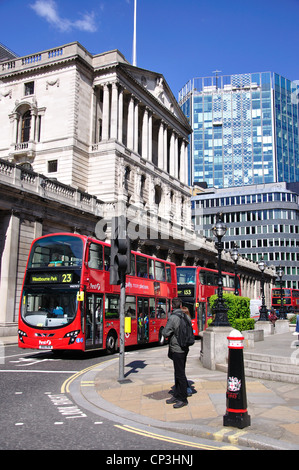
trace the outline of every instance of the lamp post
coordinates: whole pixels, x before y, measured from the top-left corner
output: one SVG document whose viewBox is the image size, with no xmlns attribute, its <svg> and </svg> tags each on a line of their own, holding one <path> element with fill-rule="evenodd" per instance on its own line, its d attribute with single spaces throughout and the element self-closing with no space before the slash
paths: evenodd
<svg viewBox="0 0 299 470">
<path fill-rule="evenodd" d="M 213 234 L 217 239 L 215 246 L 218 252 L 218 290 L 217 288 L 218 298 L 216 304 L 214 308 L 215 317 L 210 326 L 230 326 L 227 315 L 227 309 L 224 303 L 223 298 L 223 283 L 222 274 L 221 257 L 221 253 L 223 249 L 223 242 L 221 241 L 227 230 L 226 225 L 222 222 L 222 213 L 217 213 L 217 218 L 216 223 L 212 229 Z"/>
<path fill-rule="evenodd" d="M 266 265 L 262 256 L 261 260 L 259 261 L 258 266 L 262 274 L 261 285 L 262 305 L 260 311 L 260 316 L 259 321 L 268 321 L 268 313 L 267 308 L 265 304 L 264 284 L 264 272 Z"/>
<path fill-rule="evenodd" d="M 286 318 L 284 305 L 283 296 L 283 289 L 282 287 L 283 283 L 282 278 L 284 274 L 284 272 L 283 268 L 279 265 L 279 266 L 277 269 L 276 273 L 279 278 L 280 286 L 280 299 L 281 303 L 280 308 L 280 317 L 281 319 L 285 319 Z"/>
<path fill-rule="evenodd" d="M 239 256 L 238 249 L 238 248 L 235 242 L 233 249 L 230 251 L 230 255 L 232 259 L 234 262 L 234 275 L 235 273 L 234 282 L 234 287 L 235 291 L 234 293 L 237 297 L 239 294 L 238 285 L 237 268 L 237 264 Z"/>
</svg>

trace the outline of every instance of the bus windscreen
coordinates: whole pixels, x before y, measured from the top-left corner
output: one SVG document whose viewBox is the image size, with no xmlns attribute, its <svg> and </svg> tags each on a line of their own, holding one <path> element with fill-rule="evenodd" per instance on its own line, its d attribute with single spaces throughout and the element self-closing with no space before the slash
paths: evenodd
<svg viewBox="0 0 299 470">
<path fill-rule="evenodd" d="M 178 285 L 195 284 L 196 280 L 196 268 L 177 268 L 177 283 Z"/>
<path fill-rule="evenodd" d="M 34 244 L 31 251 L 31 255 L 28 264 L 28 268 L 38 268 L 48 266 L 48 267 L 67 266 L 82 266 L 83 250 L 83 244 L 81 239 L 79 238 L 66 235 L 57 235 L 38 239 Z"/>
</svg>

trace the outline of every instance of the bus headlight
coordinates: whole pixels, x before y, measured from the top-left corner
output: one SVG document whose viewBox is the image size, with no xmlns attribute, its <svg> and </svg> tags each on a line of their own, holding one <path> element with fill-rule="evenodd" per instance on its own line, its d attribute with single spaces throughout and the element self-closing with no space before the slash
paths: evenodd
<svg viewBox="0 0 299 470">
<path fill-rule="evenodd" d="M 71 339 L 69 339 L 69 344 L 73 344 L 74 343 L 76 338 L 80 332 L 80 330 L 76 330 L 66 333 L 64 337 L 67 338 L 67 337 Z"/>
<path fill-rule="evenodd" d="M 24 342 L 23 338 L 26 337 L 27 337 L 27 333 L 21 330 L 18 330 L 19 340 L 24 343 Z"/>
</svg>

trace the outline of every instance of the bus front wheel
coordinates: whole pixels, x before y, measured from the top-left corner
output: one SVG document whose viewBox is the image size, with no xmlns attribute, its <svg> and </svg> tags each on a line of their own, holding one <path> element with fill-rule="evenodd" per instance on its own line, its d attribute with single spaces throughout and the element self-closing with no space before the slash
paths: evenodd
<svg viewBox="0 0 299 470">
<path fill-rule="evenodd" d="M 113 354 L 116 352 L 117 346 L 117 337 L 115 333 L 111 332 L 110 332 L 107 337 L 106 342 L 106 347 L 108 354 Z"/>
</svg>

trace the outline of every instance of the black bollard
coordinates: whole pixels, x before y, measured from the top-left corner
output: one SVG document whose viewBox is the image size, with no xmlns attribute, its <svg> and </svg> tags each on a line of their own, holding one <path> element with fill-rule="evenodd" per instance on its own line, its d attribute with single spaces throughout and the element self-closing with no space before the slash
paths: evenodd
<svg viewBox="0 0 299 470">
<path fill-rule="evenodd" d="M 228 337 L 228 346 L 229 350 L 228 361 L 227 389 L 226 396 L 226 413 L 223 417 L 223 425 L 235 427 L 242 429 L 245 427 L 250 426 L 250 417 L 247 411 L 247 403 L 243 353 L 243 342 L 244 338 L 240 332 L 233 329 Z"/>
</svg>

